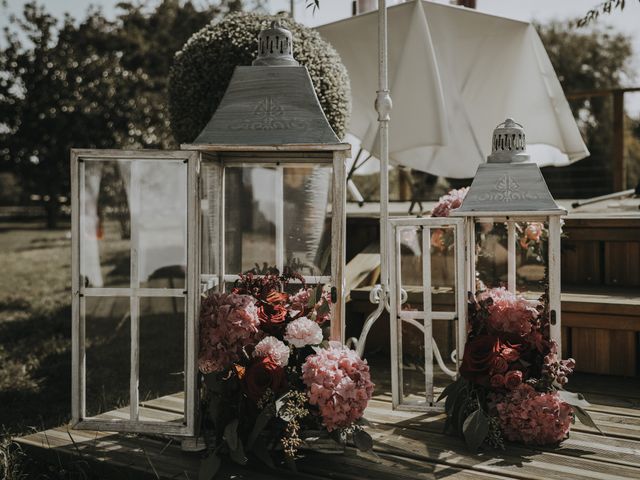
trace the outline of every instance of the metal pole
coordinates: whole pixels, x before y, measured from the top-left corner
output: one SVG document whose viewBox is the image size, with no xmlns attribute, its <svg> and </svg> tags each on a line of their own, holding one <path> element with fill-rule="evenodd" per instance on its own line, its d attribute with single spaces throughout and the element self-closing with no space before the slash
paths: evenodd
<svg viewBox="0 0 640 480">
<path fill-rule="evenodd" d="M 386 0 L 379 0 L 378 4 L 379 70 L 379 86 L 375 103 L 375 108 L 378 113 L 379 129 L 380 191 L 380 268 L 381 275 L 380 284 L 371 292 L 370 299 L 372 303 L 378 303 L 378 307 L 367 319 L 360 336 L 356 343 L 356 350 L 361 357 L 364 352 L 364 348 L 369 330 L 382 313 L 387 302 L 389 281 L 389 266 L 388 261 L 389 247 L 388 214 L 389 189 L 388 182 L 389 149 L 388 142 L 388 128 L 392 103 L 388 83 L 387 46 L 387 17 Z M 393 340 L 395 336 L 392 331 L 392 342 L 391 349 L 394 350 Z M 394 328 L 393 320 L 390 326 Z"/>
</svg>

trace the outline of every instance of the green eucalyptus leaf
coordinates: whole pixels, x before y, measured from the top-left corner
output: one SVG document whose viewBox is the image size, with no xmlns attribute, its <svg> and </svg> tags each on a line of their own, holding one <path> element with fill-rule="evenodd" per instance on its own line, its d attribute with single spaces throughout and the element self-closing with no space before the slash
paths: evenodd
<svg viewBox="0 0 640 480">
<path fill-rule="evenodd" d="M 230 450 L 229 455 L 232 460 L 236 463 L 243 466 L 247 464 L 248 460 L 245 454 L 244 448 L 241 440 L 239 438 L 235 449 Z"/>
<path fill-rule="evenodd" d="M 215 452 L 212 452 L 210 455 L 201 460 L 198 473 L 198 480 L 212 480 L 215 476 L 219 469 L 221 465 L 221 460 Z"/>
<path fill-rule="evenodd" d="M 604 434 L 594 421 L 587 411 L 580 406 L 574 405 L 573 408 L 576 416 L 580 421 L 584 425 L 596 429 L 600 434 L 604 435 Z"/>
<path fill-rule="evenodd" d="M 355 446 L 361 451 L 366 452 L 373 450 L 373 440 L 371 436 L 365 431 L 361 429 L 356 429 L 353 434 L 353 438 Z"/>
<path fill-rule="evenodd" d="M 462 381 L 461 379 L 458 379 L 453 382 L 447 385 L 441 393 L 437 400 L 437 402 L 438 402 L 445 398 L 459 389 Z"/>
<path fill-rule="evenodd" d="M 481 409 L 477 409 L 466 418 L 463 425 L 463 434 L 468 447 L 472 452 L 476 452 L 488 435 L 489 429 L 489 420 L 488 418 Z"/>
<path fill-rule="evenodd" d="M 269 453 L 267 445 L 265 441 L 264 437 L 259 435 L 253 443 L 251 450 L 256 457 L 266 465 L 270 468 L 275 468 L 274 462 Z"/>
<path fill-rule="evenodd" d="M 223 437 L 229 447 L 230 451 L 232 452 L 237 450 L 240 444 L 238 436 L 238 427 L 239 421 L 238 419 L 234 419 L 225 426 Z"/>
<path fill-rule="evenodd" d="M 566 403 L 573 406 L 578 407 L 585 408 L 590 406 L 590 404 L 585 398 L 582 394 L 578 393 L 570 392 L 563 389 L 558 390 L 558 394 L 561 400 Z"/>
<path fill-rule="evenodd" d="M 247 444 L 247 448 L 251 450 L 256 440 L 259 435 L 264 429 L 268 424 L 270 420 L 274 417 L 275 413 L 275 404 L 269 404 L 263 409 L 257 417 L 253 428 L 249 436 Z"/>
</svg>

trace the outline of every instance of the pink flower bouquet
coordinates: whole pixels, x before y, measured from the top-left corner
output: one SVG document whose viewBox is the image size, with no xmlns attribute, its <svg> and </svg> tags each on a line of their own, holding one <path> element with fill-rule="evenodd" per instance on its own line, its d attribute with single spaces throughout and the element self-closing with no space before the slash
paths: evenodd
<svg viewBox="0 0 640 480">
<path fill-rule="evenodd" d="M 469 311 L 469 331 L 459 371 L 461 377 L 446 388 L 441 397 L 446 399 L 445 408 L 450 429 L 465 438 L 469 447 L 475 450 L 484 445 L 504 448 L 504 440 L 539 445 L 557 444 L 567 437 L 576 415 L 589 425 L 595 425 L 583 408 L 585 401 L 579 396 L 562 390 L 575 366 L 574 359 L 562 360 L 557 357 L 557 345 L 549 337 L 549 314 L 545 295 L 532 302 L 501 287 L 478 292 L 475 296 L 470 294 Z"/>
<path fill-rule="evenodd" d="M 321 286 L 307 287 L 302 277 L 289 273 L 282 275 L 275 272 L 267 275 L 242 275 L 230 293 L 210 293 L 202 299 L 200 319 L 200 342 L 199 365 L 205 390 L 203 401 L 206 411 L 202 426 L 211 456 L 225 451 L 233 459 L 245 458 L 244 453 L 252 449 L 258 458 L 265 459 L 284 453 L 287 457 L 294 458 L 307 431 L 337 432 L 340 436 L 349 435 L 361 439 L 368 436 L 359 423 L 374 389 L 367 363 L 342 344 L 327 339 L 331 314 L 331 298 L 328 289 Z M 293 279 L 300 288 L 294 289 Z"/>
</svg>

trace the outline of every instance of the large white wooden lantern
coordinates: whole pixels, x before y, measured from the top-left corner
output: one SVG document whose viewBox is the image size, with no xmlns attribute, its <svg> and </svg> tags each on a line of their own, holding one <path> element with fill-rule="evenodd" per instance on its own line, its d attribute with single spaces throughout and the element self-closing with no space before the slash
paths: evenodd
<svg viewBox="0 0 640 480">
<path fill-rule="evenodd" d="M 203 131 L 178 151 L 71 150 L 72 203 L 73 347 L 72 410 L 74 428 L 131 432 L 144 432 L 189 437 L 197 435 L 198 413 L 198 323 L 200 295 L 205 291 L 230 289 L 240 273 L 252 271 L 259 276 L 274 268 L 295 271 L 309 284 L 331 285 L 332 301 L 331 338 L 344 340 L 345 204 L 345 161 L 351 146 L 338 140 L 321 109 L 306 68 L 293 60 L 291 33 L 276 24 L 260 33 L 259 54 L 253 65 L 237 67 L 222 101 Z M 150 415 L 146 403 L 163 402 L 165 416 Z M 184 391 L 181 401 L 175 394 Z"/>
<path fill-rule="evenodd" d="M 505 287 L 511 292 L 520 294 L 534 301 L 547 292 L 550 318 L 550 337 L 558 343 L 558 355 L 561 359 L 561 330 L 560 307 L 561 303 L 560 262 L 561 218 L 567 211 L 556 204 L 537 165 L 528 161 L 525 133 L 521 125 L 508 118 L 494 130 L 491 153 L 486 163 L 479 166 L 471 186 L 460 208 L 452 212 L 452 217 L 463 217 L 465 221 L 465 239 L 467 243 L 465 266 L 466 292 L 475 293 L 477 288 Z M 464 343 L 459 343 L 458 352 L 463 352 Z M 528 247 L 529 243 L 535 247 L 531 252 Z"/>
<path fill-rule="evenodd" d="M 524 129 L 509 118 L 494 130 L 491 152 L 486 163 L 480 165 L 461 206 L 445 218 L 390 218 L 391 276 L 390 314 L 392 323 L 391 333 L 392 395 L 394 408 L 426 411 L 435 407 L 435 388 L 456 377 L 466 339 L 467 325 L 467 295 L 476 293 L 477 288 L 505 287 L 534 301 L 547 292 L 550 318 L 550 335 L 557 343 L 561 356 L 560 287 L 560 217 L 567 212 L 556 204 L 537 165 L 528 161 Z M 434 335 L 435 321 L 451 325 L 438 335 Z M 440 246 L 446 238 L 447 255 L 443 257 L 434 245 Z M 441 344 L 447 333 L 454 348 L 443 348 Z M 434 372 L 434 360 L 439 370 Z"/>
</svg>

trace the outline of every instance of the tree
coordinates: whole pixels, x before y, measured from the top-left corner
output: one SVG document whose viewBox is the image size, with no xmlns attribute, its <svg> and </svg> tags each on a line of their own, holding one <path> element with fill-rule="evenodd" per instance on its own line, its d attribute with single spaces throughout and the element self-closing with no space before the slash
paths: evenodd
<svg viewBox="0 0 640 480">
<path fill-rule="evenodd" d="M 587 11 L 585 15 L 572 23 L 579 27 L 584 27 L 597 20 L 601 14 L 609 14 L 618 9 L 621 11 L 624 10 L 626 4 L 625 0 L 605 0 Z"/>
<path fill-rule="evenodd" d="M 172 130 L 178 143 L 192 142 L 208 121 L 223 97 L 236 65 L 251 65 L 257 54 L 257 40 L 259 32 L 276 19 L 293 34 L 293 56 L 303 65 L 307 67 L 320 103 L 329 122 L 340 139 L 345 135 L 350 111 L 350 88 L 347 71 L 334 48 L 321 38 L 317 32 L 293 21 L 288 16 L 274 16 L 251 13 L 237 13 L 228 16 L 219 23 L 208 25 L 193 35 L 176 56 L 169 80 L 169 104 Z"/>
<path fill-rule="evenodd" d="M 69 192 L 69 150 L 73 147 L 98 148 L 147 147 L 168 147 L 171 143 L 166 110 L 166 84 L 173 55 L 190 35 L 217 16 L 242 7 L 240 0 L 227 0 L 199 9 L 190 1 L 162 0 L 151 10 L 146 3 L 123 2 L 118 5 L 121 12 L 115 21 L 109 21 L 97 10 L 91 10 L 80 23 L 66 15 L 61 23 L 35 2 L 26 4 L 21 17 L 12 20 L 20 34 L 5 28 L 6 46 L 0 52 L 0 159 L 5 168 L 19 173 L 25 190 L 43 196 L 49 228 L 55 226 L 60 208 L 59 198 Z"/>
<path fill-rule="evenodd" d="M 596 30 L 588 31 L 572 29 L 559 22 L 536 26 L 565 93 L 612 88 L 620 86 L 624 78 L 633 76 L 630 64 L 632 50 L 630 39 L 622 34 L 613 34 L 606 30 Z M 574 99 L 568 101 L 591 154 L 590 158 L 581 161 L 577 164 L 561 169 L 546 170 L 546 174 L 557 178 L 558 182 L 573 186 L 576 193 L 585 189 L 585 177 L 574 174 L 580 169 L 591 169 L 590 179 L 594 182 L 596 190 L 589 191 L 594 194 L 606 192 L 611 182 L 606 183 L 606 178 L 611 176 L 610 150 L 611 138 L 612 105 L 609 96 Z"/>
</svg>

